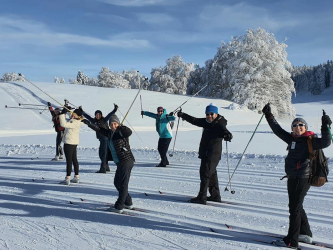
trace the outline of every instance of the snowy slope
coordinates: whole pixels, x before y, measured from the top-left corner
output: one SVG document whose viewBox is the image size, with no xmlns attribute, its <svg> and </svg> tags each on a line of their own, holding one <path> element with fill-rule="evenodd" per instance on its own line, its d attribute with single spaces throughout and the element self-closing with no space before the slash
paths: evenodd
<svg viewBox="0 0 333 250">
<path fill-rule="evenodd" d="M 285 235 L 288 228 L 288 206 L 285 180 L 279 180 L 284 174 L 284 159 L 286 145 L 271 132 L 265 120 L 260 125 L 232 182 L 232 188 L 236 193 L 223 192 L 228 179 L 225 146 L 218 170 L 222 199 L 228 202 L 217 206 L 205 206 L 180 202 L 196 195 L 199 187 L 199 161 L 196 154 L 201 135 L 201 130 L 185 122 L 180 122 L 174 157 L 170 158 L 171 167 L 163 169 L 153 167 L 159 161 L 156 147 L 158 139 L 153 119 L 140 116 L 139 97 L 128 116 L 128 120 L 138 134 L 132 134 L 131 143 L 137 162 L 132 172 L 130 190 L 135 206 L 147 212 L 131 212 L 133 216 L 112 214 L 94 209 L 116 201 L 117 192 L 113 185 L 115 166 L 111 163 L 111 173 L 103 175 L 93 173 L 99 168 L 98 145 L 94 132 L 84 128 L 80 134 L 79 160 L 81 184 L 69 188 L 57 184 L 65 176 L 65 162 L 49 162 L 54 155 L 55 133 L 48 113 L 44 112 L 2 108 L 0 115 L 0 166 L 2 174 L 0 178 L 1 207 L 0 249 L 184 249 L 278 249 L 273 246 L 254 241 L 259 236 L 249 229 Z M 94 87 L 43 83 L 35 83 L 43 90 L 62 103 L 65 97 L 74 105 L 81 105 L 91 115 L 98 108 L 105 114 L 113 109 L 113 103 L 118 103 L 121 113 L 125 114 L 138 90 L 107 89 Z M 201 98 L 192 98 L 183 108 L 184 112 L 203 118 L 205 106 L 213 101 L 228 121 L 228 127 L 235 137 L 228 145 L 230 169 L 234 169 L 261 116 L 251 111 L 229 110 L 230 101 Z M 315 240 L 333 245 L 333 179 L 331 174 L 328 184 L 321 188 L 311 188 L 304 203 Z M 313 131 L 320 132 L 320 118 L 323 108 L 333 118 L 332 89 L 319 96 L 300 95 L 294 101 L 298 115 L 306 119 Z M 26 83 L 0 83 L 0 104 L 18 107 L 18 103 L 46 104 L 48 100 L 57 105 L 50 98 L 30 84 Z M 142 91 L 143 109 L 155 112 L 156 106 L 163 106 L 170 112 L 190 97 Z M 290 130 L 290 121 L 280 121 L 284 129 Z M 333 157 L 332 146 L 325 150 L 326 155 Z M 303 246 L 304 249 L 323 249 L 315 246 Z M 240 227 L 231 231 L 225 224 Z M 264 236 L 259 239 L 273 240 Z"/>
</svg>

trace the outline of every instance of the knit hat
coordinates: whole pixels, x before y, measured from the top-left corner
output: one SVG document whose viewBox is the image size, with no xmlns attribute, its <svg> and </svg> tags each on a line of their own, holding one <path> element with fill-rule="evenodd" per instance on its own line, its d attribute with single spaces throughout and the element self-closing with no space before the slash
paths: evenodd
<svg viewBox="0 0 333 250">
<path fill-rule="evenodd" d="M 97 113 L 98 114 L 99 113 L 102 117 L 102 112 L 100 110 L 96 110 L 95 113 L 95 117 Z"/>
<path fill-rule="evenodd" d="M 81 116 L 82 116 L 82 109 L 75 109 L 74 112 L 76 115 Z"/>
<path fill-rule="evenodd" d="M 206 114 L 210 112 L 213 113 L 218 114 L 218 108 L 214 103 L 210 103 L 206 108 L 205 114 L 206 112 Z"/>
<path fill-rule="evenodd" d="M 162 110 L 164 110 L 164 108 L 160 106 L 160 107 L 157 108 L 157 111 Z"/>
<path fill-rule="evenodd" d="M 120 121 L 118 117 L 116 115 L 112 115 L 110 119 L 109 120 L 109 124 L 110 126 L 111 122 L 115 122 L 119 124 L 120 126 Z"/>
<path fill-rule="evenodd" d="M 291 130 L 293 130 L 292 124 L 293 125 L 295 123 L 303 123 L 305 126 L 307 131 L 308 129 L 308 125 L 306 121 L 302 118 L 295 118 L 292 123 L 291 126 Z"/>
</svg>

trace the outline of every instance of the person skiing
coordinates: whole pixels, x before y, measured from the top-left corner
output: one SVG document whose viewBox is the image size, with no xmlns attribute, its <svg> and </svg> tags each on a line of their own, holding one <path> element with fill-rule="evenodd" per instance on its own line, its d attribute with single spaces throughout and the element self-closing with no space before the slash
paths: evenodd
<svg viewBox="0 0 333 250">
<path fill-rule="evenodd" d="M 175 117 L 174 117 L 172 112 L 169 114 L 167 114 L 167 110 L 162 107 L 158 107 L 157 110 L 157 114 L 146 111 L 141 111 L 141 115 L 143 115 L 156 119 L 156 131 L 157 131 L 159 135 L 158 146 L 158 151 L 160 155 L 161 159 L 160 163 L 155 167 L 165 167 L 170 164 L 169 163 L 167 156 L 167 152 L 171 141 L 172 139 L 172 129 L 169 123 L 175 121 Z"/>
<path fill-rule="evenodd" d="M 67 174 L 64 181 L 59 184 L 70 185 L 70 182 L 75 183 L 79 183 L 79 164 L 77 158 L 77 147 L 79 143 L 79 134 L 80 128 L 83 124 L 80 120 L 81 115 L 82 117 L 83 112 L 81 108 L 75 109 L 71 116 L 71 119 L 67 122 L 65 118 L 66 114 L 71 107 L 66 106 L 68 107 L 63 109 L 59 117 L 60 121 L 60 125 L 65 128 L 63 139 L 64 143 L 64 151 L 66 159 L 66 170 Z M 74 169 L 75 175 L 71 181 L 72 164 L 74 165 Z"/>
<path fill-rule="evenodd" d="M 275 135 L 288 144 L 288 153 L 285 162 L 285 167 L 286 177 L 288 178 L 287 185 L 289 201 L 289 225 L 288 234 L 283 239 L 274 241 L 274 244 L 278 246 L 293 248 L 298 249 L 298 242 L 312 243 L 312 234 L 308 220 L 303 205 L 304 199 L 310 187 L 309 179 L 311 174 L 311 170 L 307 138 L 314 135 L 314 132 L 308 130 L 308 123 L 302 118 L 298 118 L 294 119 L 291 125 L 291 133 L 282 129 L 274 117 L 271 110 L 270 104 L 268 102 L 262 110 L 270 127 Z M 313 146 L 313 150 L 322 149 L 328 147 L 331 142 L 327 125 L 329 126 L 333 123 L 328 115 L 323 115 L 322 117 L 321 138 L 314 137 L 312 140 Z"/>
<path fill-rule="evenodd" d="M 223 139 L 230 142 L 233 137 L 226 127 L 227 121 L 224 117 L 218 114 L 218 107 L 212 103 L 207 106 L 205 111 L 206 115 L 206 118 L 195 118 L 181 111 L 177 112 L 177 116 L 190 123 L 203 129 L 199 150 L 199 157 L 201 160 L 200 171 L 200 189 L 197 197 L 190 199 L 189 202 L 194 203 L 205 204 L 209 201 L 221 202 L 221 198 L 218 181 L 217 172 L 216 168 L 221 158 L 222 148 L 222 141 Z M 211 195 L 207 198 L 207 189 Z"/>
<path fill-rule="evenodd" d="M 134 165 L 135 159 L 132 153 L 129 142 L 129 137 L 132 133 L 131 129 L 121 124 L 117 116 L 114 115 L 110 117 L 109 123 L 110 129 L 106 129 L 102 127 L 92 123 L 91 124 L 89 120 L 85 119 L 81 121 L 88 125 L 88 127 L 105 136 L 108 138 L 108 145 L 111 152 L 112 159 L 117 167 L 114 179 L 114 184 L 119 193 L 118 198 L 114 206 L 112 206 L 107 210 L 111 212 L 122 213 L 124 208 L 129 209 L 133 209 L 133 204 L 132 199 L 128 192 L 128 186 L 130 178 L 131 171 Z"/>
<path fill-rule="evenodd" d="M 96 133 L 96 137 L 100 142 L 99 151 L 99 155 L 101 162 L 100 169 L 95 173 L 105 173 L 110 171 L 110 168 L 108 162 L 108 138 L 101 134 L 97 132 Z M 108 122 L 111 116 L 115 114 L 118 108 L 118 107 L 115 103 L 114 105 L 114 109 L 105 117 L 103 117 L 103 115 L 101 111 L 96 109 L 95 114 L 95 118 L 93 118 L 83 111 L 83 116 L 87 119 L 92 123 L 105 129 L 108 129 Z"/>
<path fill-rule="evenodd" d="M 61 145 L 62 140 L 65 128 L 64 130 L 64 128 L 60 126 L 60 122 L 59 118 L 60 112 L 60 108 L 53 109 L 53 108 L 50 102 L 48 102 L 48 107 L 50 112 L 52 116 L 52 120 L 54 124 L 55 131 L 57 132 L 56 143 L 56 154 L 52 161 L 57 161 L 61 159 L 64 159 L 63 152 Z"/>
</svg>

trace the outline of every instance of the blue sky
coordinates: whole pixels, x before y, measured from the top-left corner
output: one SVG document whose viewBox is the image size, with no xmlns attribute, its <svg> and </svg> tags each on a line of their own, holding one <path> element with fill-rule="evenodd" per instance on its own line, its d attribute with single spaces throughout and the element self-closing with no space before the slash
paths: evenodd
<svg viewBox="0 0 333 250">
<path fill-rule="evenodd" d="M 248 1 L 226 0 L 217 1 L 211 0 L 44 0 L 0 0 L 0 74 L 7 72 L 21 72 L 29 79 L 35 81 L 53 81 L 54 77 L 75 78 L 79 69 L 91 77 L 96 77 L 103 66 L 118 72 L 135 68 L 148 77 L 152 68 L 165 65 L 165 61 L 173 55 L 181 55 L 185 63 L 192 62 L 203 66 L 206 60 L 213 58 L 222 41 L 228 42 L 232 36 L 242 36 L 249 29 L 263 28 L 275 34 L 276 39 L 280 42 L 286 38 L 288 60 L 294 65 L 316 65 L 333 59 L 332 33 L 333 15 L 333 1 L 329 0 L 310 1 L 306 0 L 254 0 Z"/>
</svg>

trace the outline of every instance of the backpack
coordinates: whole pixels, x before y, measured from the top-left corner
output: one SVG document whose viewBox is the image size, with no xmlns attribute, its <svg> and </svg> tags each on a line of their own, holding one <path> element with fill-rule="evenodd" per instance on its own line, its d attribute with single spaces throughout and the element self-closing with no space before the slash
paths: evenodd
<svg viewBox="0 0 333 250">
<path fill-rule="evenodd" d="M 167 115 L 166 117 L 167 119 L 172 130 L 174 126 L 174 121 L 169 121 L 169 119 Z"/>
<path fill-rule="evenodd" d="M 311 166 L 310 185 L 313 186 L 320 187 L 324 185 L 327 181 L 328 183 L 327 177 L 329 173 L 328 162 L 329 158 L 326 158 L 322 149 L 317 149 L 314 153 L 312 142 L 312 138 L 310 135 L 307 140 L 309 150 L 310 168 Z"/>
</svg>

